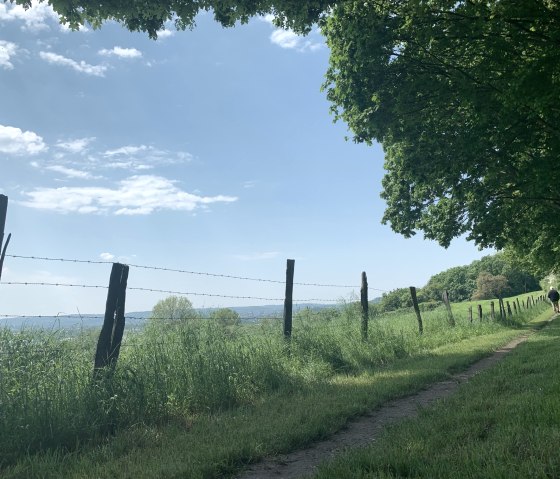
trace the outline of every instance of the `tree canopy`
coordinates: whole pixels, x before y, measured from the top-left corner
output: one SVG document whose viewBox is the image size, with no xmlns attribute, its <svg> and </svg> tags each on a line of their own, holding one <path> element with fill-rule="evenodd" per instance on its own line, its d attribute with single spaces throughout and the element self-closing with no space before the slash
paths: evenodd
<svg viewBox="0 0 560 479">
<path fill-rule="evenodd" d="M 408 238 L 420 231 L 447 248 L 453 238 L 464 234 L 481 247 L 505 248 L 522 257 L 535 272 L 544 273 L 556 268 L 560 260 L 560 197 L 558 161 L 560 150 L 560 3 L 555 0 L 359 0 L 160 0 L 129 1 L 53 0 L 49 2 L 64 22 L 75 28 L 86 21 L 97 27 L 107 20 L 117 20 L 131 30 L 146 31 L 152 38 L 172 18 L 177 28 L 193 28 L 198 11 L 213 11 L 215 19 L 226 27 L 245 22 L 253 15 L 273 14 L 277 25 L 304 33 L 318 22 L 332 52 L 324 86 L 335 117 L 347 123 L 356 142 L 381 142 L 386 154 L 382 196 L 388 204 L 382 221 Z M 19 4 L 30 5 L 30 0 L 15 0 Z"/>
<path fill-rule="evenodd" d="M 481 247 L 511 248 L 531 258 L 533 267 L 543 270 L 552 269 L 560 259 L 557 241 L 560 231 L 560 170 L 557 163 L 560 147 L 560 3 L 551 0 L 437 1 L 409 1 L 390 0 L 381 2 L 340 1 L 322 27 L 332 53 L 325 87 L 335 115 L 348 123 L 357 142 L 379 141 L 383 144 L 386 155 L 382 197 L 388 202 L 383 220 L 396 231 L 408 237 L 420 230 L 429 238 L 447 247 L 452 238 L 466 233 Z"/>
<path fill-rule="evenodd" d="M 193 307 L 191 302 L 187 298 L 173 295 L 161 300 L 153 307 L 150 319 L 156 323 L 165 324 L 178 324 L 183 323 L 189 320 L 197 319 L 199 315 Z"/>
<path fill-rule="evenodd" d="M 546 289 L 552 285 L 556 285 L 558 279 L 553 275 L 540 285 L 538 279 L 524 270 L 507 255 L 499 253 L 486 256 L 479 260 L 475 260 L 468 265 L 453 267 L 431 276 L 427 283 L 424 287 L 417 289 L 418 300 L 424 309 L 436 306 L 441 303 L 443 291 L 448 291 L 450 300 L 454 302 L 473 300 L 497 298 L 498 296 L 515 295 L 539 290 L 542 286 Z M 383 294 L 379 302 L 372 305 L 372 309 L 378 312 L 385 312 L 413 306 L 409 288 L 399 288 Z"/>
<path fill-rule="evenodd" d="M 152 38 L 157 38 L 157 32 L 163 30 L 168 21 L 173 21 L 177 30 L 195 27 L 195 18 L 198 13 L 204 11 L 212 11 L 216 21 L 226 27 L 233 27 L 237 22 L 247 23 L 251 17 L 273 13 L 276 25 L 294 29 L 302 33 L 308 32 L 312 25 L 324 17 L 337 1 L 331 0 L 145 0 L 141 1 L 121 0 L 104 1 L 100 0 L 38 0 L 42 2 L 47 1 L 60 17 L 60 21 L 75 29 L 89 22 L 94 28 L 100 27 L 104 22 L 112 20 L 119 22 L 131 31 L 145 32 Z M 27 8 L 31 6 L 33 0 L 7 0 Z"/>
</svg>

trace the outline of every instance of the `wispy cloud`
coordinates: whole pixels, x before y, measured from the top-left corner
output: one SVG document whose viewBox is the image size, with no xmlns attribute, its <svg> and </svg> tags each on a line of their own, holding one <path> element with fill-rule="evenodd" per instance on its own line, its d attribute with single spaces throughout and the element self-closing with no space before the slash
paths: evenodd
<svg viewBox="0 0 560 479">
<path fill-rule="evenodd" d="M 255 187 L 255 186 L 258 182 L 255 180 L 248 180 L 250 181 L 245 181 L 243 184 L 243 188 L 248 189 Z"/>
<path fill-rule="evenodd" d="M 134 48 L 124 48 L 117 46 L 113 47 L 115 48 L 109 50 L 107 49 L 103 49 L 98 52 L 100 55 L 109 57 L 114 56 L 121 58 L 126 58 L 130 59 L 142 57 L 142 52 Z"/>
<path fill-rule="evenodd" d="M 15 127 L 0 125 L 0 152 L 15 155 L 34 155 L 46 151 L 48 148 L 41 137 L 35 133 L 30 131 L 23 131 L 20 129 Z"/>
<path fill-rule="evenodd" d="M 38 53 L 41 58 L 49 63 L 68 67 L 78 72 L 93 76 L 104 77 L 108 67 L 104 65 L 90 65 L 83 61 L 78 62 L 72 59 L 50 52 L 42 51 Z"/>
<path fill-rule="evenodd" d="M 5 68 L 3 69 L 10 70 L 14 68 L 14 66 L 10 60 L 15 56 L 18 48 L 16 44 L 8 41 L 0 40 L 0 67 Z"/>
<path fill-rule="evenodd" d="M 257 261 L 273 259 L 279 256 L 280 252 L 255 252 L 257 253 L 244 254 L 234 255 L 234 259 L 235 258 L 242 261 Z"/>
<path fill-rule="evenodd" d="M 121 147 L 111 150 L 107 150 L 103 153 L 105 157 L 128 156 L 135 155 L 139 153 L 147 151 L 150 147 L 143 145 L 135 146 L 130 145 Z"/>
<path fill-rule="evenodd" d="M 190 153 L 181 151 L 171 151 L 158 149 L 152 146 L 142 145 L 126 145 L 121 147 L 103 152 L 102 156 L 105 160 L 104 166 L 108 168 L 119 169 L 126 169 L 134 171 L 151 169 L 157 166 L 186 163 L 192 161 L 193 157 Z"/>
<path fill-rule="evenodd" d="M 45 167 L 45 169 L 63 174 L 64 175 L 69 178 L 84 179 L 93 179 L 100 178 L 86 171 L 74 169 L 75 168 L 70 168 L 60 165 L 50 165 Z"/>
<path fill-rule="evenodd" d="M 140 175 L 131 177 L 119 182 L 117 188 L 97 187 L 77 187 L 39 188 L 23 194 L 29 199 L 21 204 L 36 209 L 55 211 L 61 213 L 106 213 L 118 215 L 145 215 L 162 210 L 185 211 L 192 211 L 198 208 L 204 208 L 213 203 L 229 203 L 237 201 L 237 197 L 221 195 L 215 196 L 200 196 L 183 191 L 176 186 L 174 181 L 162 177 L 150 175 Z"/>
<path fill-rule="evenodd" d="M 100 259 L 104 260 L 105 261 L 111 261 L 116 258 L 115 257 L 113 254 L 106 252 L 99 254 Z"/>
<path fill-rule="evenodd" d="M 87 149 L 88 145 L 95 140 L 94 136 L 89 138 L 76 139 L 65 141 L 58 141 L 55 146 L 60 149 L 66 152 L 73 154 L 79 154 L 84 153 Z"/>
</svg>

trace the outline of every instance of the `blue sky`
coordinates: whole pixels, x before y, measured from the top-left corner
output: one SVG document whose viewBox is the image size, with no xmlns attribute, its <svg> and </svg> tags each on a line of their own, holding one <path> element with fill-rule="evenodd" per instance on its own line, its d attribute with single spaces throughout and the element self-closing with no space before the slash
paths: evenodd
<svg viewBox="0 0 560 479">
<path fill-rule="evenodd" d="M 13 233 L 7 254 L 115 261 L 226 275 L 284 280 L 287 258 L 295 259 L 295 282 L 359 286 L 361 271 L 367 272 L 371 298 L 396 287 L 423 286 L 430 276 L 450 267 L 466 264 L 486 254 L 460 238 L 446 250 L 420 236 L 405 240 L 380 223 L 385 203 L 379 197 L 383 172 L 382 147 L 358 145 L 346 140 L 346 125 L 332 122 L 325 94 L 320 90 L 330 54 L 317 30 L 304 38 L 274 28 L 265 17 L 232 29 L 223 29 L 208 15 L 199 16 L 195 30 L 177 33 L 171 25 L 156 42 L 114 24 L 73 33 L 60 26 L 48 5 L 36 5 L 27 12 L 8 3 L 0 6 L 0 192 L 10 197 L 6 233 Z M 274 301 L 222 297 L 283 298 L 283 284 L 132 268 L 128 286 L 185 292 L 196 307 L 207 307 L 279 303 Z M 0 284 L 1 314 L 95 313 L 104 311 L 105 290 Z M 39 282 L 107 285 L 111 265 L 37 261 L 7 257 L 1 282 Z M 359 289 L 295 286 L 294 299 L 350 299 Z M 129 290 L 127 298 L 127 311 L 148 310 L 167 294 Z"/>
</svg>

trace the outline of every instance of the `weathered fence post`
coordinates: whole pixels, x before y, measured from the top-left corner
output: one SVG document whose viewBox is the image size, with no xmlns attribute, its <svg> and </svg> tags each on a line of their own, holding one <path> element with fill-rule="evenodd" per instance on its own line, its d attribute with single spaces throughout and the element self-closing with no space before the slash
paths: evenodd
<svg viewBox="0 0 560 479">
<path fill-rule="evenodd" d="M 512 302 L 515 315 L 519 314 L 518 313 L 518 310 L 517 305 L 515 301 Z"/>
<path fill-rule="evenodd" d="M 361 297 L 362 319 L 361 328 L 362 340 L 366 340 L 368 336 L 368 319 L 369 313 L 368 292 L 368 288 L 367 277 L 366 272 L 362 272 L 361 281 Z"/>
<path fill-rule="evenodd" d="M 449 323 L 451 326 L 455 326 L 455 322 L 450 305 L 448 292 L 446 289 L 442 294 L 442 298 L 447 310 L 448 319 Z"/>
<path fill-rule="evenodd" d="M 521 308 L 519 300 L 519 298 L 516 298 L 517 306 L 517 310 L 518 308 L 519 313 L 521 313 Z"/>
<path fill-rule="evenodd" d="M 483 316 L 482 309 L 482 305 L 479 304 L 478 307 L 478 316 L 480 321 L 482 321 Z"/>
<path fill-rule="evenodd" d="M 512 310 L 510 304 L 510 302 L 508 301 L 506 301 L 507 307 L 508 316 L 512 317 Z"/>
<path fill-rule="evenodd" d="M 292 320 L 293 298 L 293 286 L 294 270 L 295 260 L 289 259 L 287 260 L 286 281 L 284 311 L 283 319 L 284 321 L 284 334 L 285 338 L 290 338 L 292 333 Z"/>
<path fill-rule="evenodd" d="M 418 323 L 419 330 L 419 334 L 423 334 L 423 325 L 419 307 L 417 299 L 416 288 L 412 286 L 409 287 L 410 291 L 412 300 Z"/>
<path fill-rule="evenodd" d="M 502 320 L 506 319 L 506 314 L 503 300 L 500 296 L 499 298 L 500 316 L 500 317 Z"/>
<path fill-rule="evenodd" d="M 126 291 L 129 267 L 119 263 L 113 263 L 110 278 L 106 304 L 106 308 L 103 325 L 99 336 L 94 363 L 94 377 L 98 377 L 102 370 L 108 366 L 112 372 L 118 359 L 125 325 L 125 307 Z"/>
<path fill-rule="evenodd" d="M 495 309 L 494 302 L 492 301 L 490 302 L 491 314 L 491 319 L 494 320 L 495 320 Z"/>
<path fill-rule="evenodd" d="M 468 318 L 470 323 L 472 323 L 473 319 L 473 313 L 472 306 L 469 306 L 468 311 Z"/>
<path fill-rule="evenodd" d="M 3 243 L 5 226 L 7 214 L 8 201 L 8 197 L 4 195 L 0 195 L 0 280 L 2 275 L 3 264 L 6 252 L 11 236 L 11 233 L 8 237 L 5 244 Z"/>
</svg>

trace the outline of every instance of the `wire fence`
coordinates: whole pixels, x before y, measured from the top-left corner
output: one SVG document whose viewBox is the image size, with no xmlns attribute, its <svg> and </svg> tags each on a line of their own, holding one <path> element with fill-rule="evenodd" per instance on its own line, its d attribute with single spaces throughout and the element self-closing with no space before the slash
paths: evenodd
<svg viewBox="0 0 560 479">
<path fill-rule="evenodd" d="M 153 293 L 191 297 L 214 298 L 233 300 L 247 300 L 270 303 L 280 303 L 285 301 L 286 297 L 243 294 L 228 294 L 200 291 L 159 288 L 141 285 L 135 286 L 127 286 L 126 290 L 143 293 Z M 189 275 L 202 276 L 214 278 L 222 278 L 240 281 L 248 281 L 283 285 L 287 282 L 276 279 L 253 277 L 229 274 L 195 271 L 185 269 L 137 264 L 126 264 L 131 268 Z M 25 281 L 2 281 L 2 286 L 73 288 L 107 290 L 107 285 L 72 282 Z M 31 255 L 13 254 L 5 254 L 8 259 L 47 262 L 56 262 L 91 265 L 114 265 L 113 261 Z M 342 296 L 336 298 L 330 297 L 315 297 L 291 298 L 291 302 L 299 306 L 311 303 L 317 304 L 332 305 L 343 301 Z M 357 290 L 360 286 L 356 285 L 314 282 L 294 282 L 293 285 L 302 287 L 339 288 Z M 59 315 L 25 315 L 9 315 L 10 318 L 24 317 L 36 319 L 58 316 Z M 241 320 L 255 321 L 263 316 L 245 317 Z M 367 286 L 368 290 L 386 292 L 388 290 Z M 86 316 L 82 315 L 82 319 L 90 319 Z M 8 314 L 0 317 L 7 318 Z"/>
<path fill-rule="evenodd" d="M 249 277 L 215 273 L 194 271 L 156 266 L 143 265 L 127 263 L 127 266 L 134 268 L 161 271 L 203 276 L 224 278 L 249 281 L 275 283 L 284 285 L 285 281 L 270 279 Z M 10 257 L 16 259 L 23 259 L 47 261 L 94 264 L 102 264 L 106 265 L 115 263 L 113 261 L 99 260 L 88 260 L 34 256 L 16 255 L 6 254 L 6 257 Z M 362 285 L 326 284 L 320 283 L 294 282 L 293 285 L 304 286 L 341 288 L 348 288 L 359 289 Z M 383 292 L 389 292 L 389 290 L 368 286 L 368 290 Z M 252 299 L 259 299 L 257 298 L 249 298 Z"/>
<path fill-rule="evenodd" d="M 284 303 L 285 308 L 286 297 L 243 294 L 228 294 L 200 291 L 158 288 L 149 286 L 137 285 L 126 286 L 126 292 L 151 293 L 190 297 L 213 298 L 271 303 Z M 287 280 L 282 281 L 277 279 L 253 277 L 240 275 L 196 271 L 184 269 L 140 264 L 127 264 L 127 268 L 132 268 L 185 275 L 203 276 L 213 278 L 223 278 L 231 280 L 256 282 L 280 285 L 285 285 Z M 28 321 L 54 320 L 64 324 L 95 320 L 100 321 L 104 316 L 100 314 L 80 314 L 78 309 L 78 314 L 65 314 L 58 313 L 50 315 L 46 314 L 0 314 L 0 318 L 4 318 L 4 323 L 15 320 Z M 100 284 L 89 284 L 74 282 L 23 281 L 2 281 L 0 286 L 92 289 L 99 290 L 109 290 L 109 286 Z M 115 265 L 115 261 L 16 254 L 6 254 L 5 257 L 15 260 L 42 262 L 56 262 L 87 265 Z M 316 308 L 318 304 L 327 307 L 347 302 L 341 294 L 338 298 L 328 297 L 318 297 L 290 298 L 290 304 L 295 305 L 296 312 L 311 304 Z M 292 285 L 300 287 L 335 288 L 358 290 L 365 287 L 358 285 L 312 282 L 297 282 L 292 280 Z M 256 314 L 252 312 L 239 315 L 237 319 L 241 322 L 255 322 L 282 318 L 282 311 L 271 313 Z M 205 312 L 196 313 L 196 318 L 207 317 L 211 316 L 211 311 L 221 307 L 211 307 L 209 308 L 199 308 Z M 125 315 L 125 319 L 137 321 L 145 320 L 147 316 L 137 316 Z M 387 290 L 367 285 L 367 290 L 387 292 Z M 350 301 L 357 301 L 355 295 Z M 166 318 L 171 321 L 177 318 Z M 252 306 L 244 306 L 241 308 L 249 308 Z M 256 308 L 269 306 L 253 306 Z"/>
</svg>

